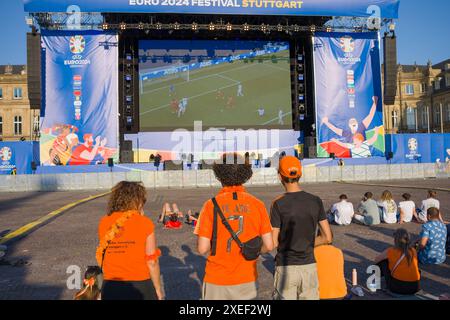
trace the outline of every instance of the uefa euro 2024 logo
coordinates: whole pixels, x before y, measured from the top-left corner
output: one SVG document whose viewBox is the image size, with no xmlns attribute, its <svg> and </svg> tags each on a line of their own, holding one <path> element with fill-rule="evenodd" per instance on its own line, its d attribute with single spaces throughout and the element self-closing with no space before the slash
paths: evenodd
<svg viewBox="0 0 450 320">
<path fill-rule="evenodd" d="M 406 154 L 406 158 L 412 160 L 416 160 L 420 158 L 422 156 L 418 153 L 419 145 L 419 144 L 416 138 L 410 138 L 407 145 L 408 145 L 409 152 L 410 153 Z"/>
<path fill-rule="evenodd" d="M 355 49 L 355 43 L 353 38 L 349 36 L 344 37 L 340 38 L 340 46 L 342 50 L 346 53 L 352 53 Z"/>
<path fill-rule="evenodd" d="M 70 39 L 70 49 L 73 54 L 80 54 L 84 52 L 86 44 L 86 42 L 83 36 L 79 35 L 75 35 L 77 36 L 72 36 Z"/>
<path fill-rule="evenodd" d="M 10 160 L 11 160 L 12 156 L 12 152 L 10 148 L 8 147 L 4 147 L 0 149 L 0 159 L 2 162 L 6 162 Z"/>
</svg>

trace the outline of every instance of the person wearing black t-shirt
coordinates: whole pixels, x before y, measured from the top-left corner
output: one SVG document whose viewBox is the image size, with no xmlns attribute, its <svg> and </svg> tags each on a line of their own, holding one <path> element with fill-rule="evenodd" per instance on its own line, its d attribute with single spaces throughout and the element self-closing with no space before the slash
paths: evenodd
<svg viewBox="0 0 450 320">
<path fill-rule="evenodd" d="M 332 234 L 322 200 L 318 197 L 303 191 L 298 183 L 302 175 L 302 167 L 300 162 L 296 157 L 288 156 L 281 159 L 279 165 L 279 178 L 287 192 L 273 202 L 271 210 L 271 222 L 273 229 L 274 246 L 277 247 L 276 264 L 276 269 L 274 277 L 274 290 L 273 299 L 278 300 L 319 300 L 318 278 L 316 263 L 314 256 L 314 245 L 331 244 L 332 240 Z M 316 237 L 318 226 L 320 230 L 320 236 Z"/>
</svg>

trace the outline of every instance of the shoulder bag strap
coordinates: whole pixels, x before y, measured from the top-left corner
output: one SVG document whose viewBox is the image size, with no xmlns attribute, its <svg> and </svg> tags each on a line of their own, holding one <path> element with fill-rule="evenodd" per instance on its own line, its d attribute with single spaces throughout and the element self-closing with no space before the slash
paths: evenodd
<svg viewBox="0 0 450 320">
<path fill-rule="evenodd" d="M 223 224 L 232 237 L 233 239 L 238 245 L 241 249 L 245 246 L 243 244 L 240 240 L 228 222 L 218 204 L 216 199 L 214 198 L 213 197 L 212 201 L 214 205 L 214 211 L 218 213 L 221 219 Z"/>
<path fill-rule="evenodd" d="M 213 229 L 211 243 L 211 251 L 210 255 L 213 256 L 217 255 L 216 254 L 217 242 L 217 212 L 215 207 L 214 205 L 213 216 Z"/>
<path fill-rule="evenodd" d="M 403 254 L 402 255 L 396 263 L 393 268 L 391 272 L 391 275 L 393 275 L 396 270 L 399 266 L 400 264 L 406 256 L 407 255 Z"/>
</svg>

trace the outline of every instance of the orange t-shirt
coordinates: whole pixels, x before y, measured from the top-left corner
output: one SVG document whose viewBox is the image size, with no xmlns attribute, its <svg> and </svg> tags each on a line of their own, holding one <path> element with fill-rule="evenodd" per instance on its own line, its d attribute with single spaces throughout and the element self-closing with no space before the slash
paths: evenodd
<svg viewBox="0 0 450 320">
<path fill-rule="evenodd" d="M 411 264 L 409 265 L 406 257 L 402 260 L 397 268 L 392 275 L 392 277 L 398 280 L 408 282 L 415 282 L 420 280 L 420 274 L 418 264 L 418 259 L 416 250 L 411 247 L 410 252 L 412 256 Z M 402 253 L 399 249 L 393 248 L 388 248 L 387 255 L 389 263 L 389 270 L 393 270 L 396 264 L 402 255 Z"/>
<path fill-rule="evenodd" d="M 246 192 L 244 187 L 226 187 L 222 189 L 216 197 L 217 201 L 229 223 L 240 239 L 243 243 L 256 237 L 272 232 L 272 229 L 268 213 L 263 203 L 259 200 Z M 247 261 L 243 256 L 239 247 L 233 239 L 221 221 L 218 215 L 217 224 L 217 240 L 216 255 L 208 257 L 206 265 L 204 282 L 217 285 L 236 285 L 254 282 L 257 280 L 257 274 L 256 261 Z M 194 233 L 200 237 L 212 239 L 214 210 L 213 202 L 209 200 L 204 205 L 202 210 Z"/>
<path fill-rule="evenodd" d="M 150 274 L 146 259 L 146 240 L 154 231 L 154 225 L 150 219 L 136 212 L 125 223 L 122 229 L 117 235 L 111 243 L 108 248 L 105 255 L 103 265 L 104 280 L 125 281 L 142 281 L 150 279 Z M 112 226 L 123 214 L 122 212 L 116 212 L 109 216 L 106 216 L 101 219 L 98 231 L 99 233 L 99 239 L 102 239 Z"/>
<path fill-rule="evenodd" d="M 317 265 L 319 284 L 319 289 L 320 299 L 335 299 L 344 298 L 347 294 L 347 287 L 344 274 L 344 257 L 341 250 L 331 245 L 325 245 L 314 248 L 314 253 Z"/>
</svg>

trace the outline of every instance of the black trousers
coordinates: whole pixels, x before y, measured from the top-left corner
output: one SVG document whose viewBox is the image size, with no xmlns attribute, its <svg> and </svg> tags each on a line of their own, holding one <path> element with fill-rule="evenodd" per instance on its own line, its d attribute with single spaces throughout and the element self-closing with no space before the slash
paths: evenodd
<svg viewBox="0 0 450 320">
<path fill-rule="evenodd" d="M 151 280 L 141 281 L 107 281 L 106 279 L 103 283 L 102 294 L 102 300 L 158 300 L 157 296 L 156 291 Z"/>
<path fill-rule="evenodd" d="M 420 289 L 420 281 L 409 282 L 396 279 L 391 276 L 391 272 L 389 269 L 389 263 L 387 259 L 382 261 L 377 264 L 380 267 L 382 275 L 385 278 L 388 289 L 392 292 L 397 294 L 406 295 L 412 295 L 417 293 Z"/>
</svg>

